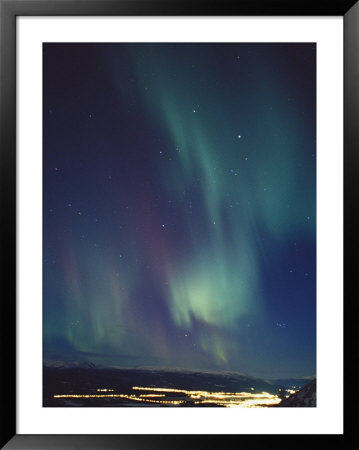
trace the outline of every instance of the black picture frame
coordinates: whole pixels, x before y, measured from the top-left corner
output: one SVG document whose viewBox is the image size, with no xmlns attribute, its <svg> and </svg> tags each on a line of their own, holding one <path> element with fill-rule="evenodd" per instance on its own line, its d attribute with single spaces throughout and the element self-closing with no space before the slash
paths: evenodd
<svg viewBox="0 0 359 450">
<path fill-rule="evenodd" d="M 333 2 L 306 0 L 294 2 L 279 0 L 238 0 L 234 2 L 227 1 L 175 0 L 0 0 L 0 166 L 2 229 L 1 235 L 3 264 L 2 274 L 3 286 L 8 287 L 3 292 L 1 304 L 2 369 L 1 402 L 3 413 L 1 423 L 1 448 L 12 449 L 75 449 L 171 449 L 196 448 L 204 445 L 214 448 L 224 448 L 230 445 L 263 444 L 280 436 L 282 441 L 275 444 L 284 446 L 284 435 L 169 435 L 165 433 L 159 435 L 16 435 L 16 17 L 23 16 L 219 16 L 342 16 L 344 20 L 344 184 L 345 231 L 348 237 L 353 236 L 357 229 L 355 185 L 358 171 L 359 103 L 359 2 L 355 0 L 338 0 Z M 346 329 L 352 329 L 351 324 L 354 319 L 354 302 L 345 304 Z M 298 435 L 285 436 L 295 438 L 299 444 L 309 438 L 316 441 L 321 435 Z M 347 239 L 344 246 L 345 261 L 349 260 L 354 245 Z M 345 422 L 345 435 L 352 430 L 353 416 Z M 352 277 L 348 274 L 344 279 L 349 293 Z M 344 435 L 325 435 L 337 440 L 343 440 Z M 349 359 L 347 349 L 344 354 L 347 365 Z M 342 442 L 336 442 L 336 447 L 343 446 Z"/>
</svg>

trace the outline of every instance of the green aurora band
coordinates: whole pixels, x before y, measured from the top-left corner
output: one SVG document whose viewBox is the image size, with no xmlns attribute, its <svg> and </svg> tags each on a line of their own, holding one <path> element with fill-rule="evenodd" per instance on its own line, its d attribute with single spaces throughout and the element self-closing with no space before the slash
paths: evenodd
<svg viewBox="0 0 359 450">
<path fill-rule="evenodd" d="M 124 218 L 113 224 L 121 245 L 85 248 L 71 237 L 61 247 L 61 261 L 65 268 L 62 282 L 53 272 L 47 272 L 48 297 L 62 297 L 61 307 L 46 299 L 45 310 L 44 335 L 50 349 L 60 340 L 61 348 L 96 359 L 97 355 L 116 363 L 130 366 L 140 364 L 187 367 L 255 370 L 260 366 L 250 362 L 250 354 L 256 351 L 261 358 L 271 344 L 291 362 L 289 355 L 297 343 L 290 337 L 279 345 L 277 332 L 265 324 L 276 320 L 268 305 L 265 280 L 271 269 L 273 279 L 281 280 L 283 275 L 274 260 L 298 235 L 308 240 L 315 240 L 315 168 L 310 161 L 312 150 L 303 151 L 308 145 L 308 118 L 288 106 L 289 100 L 282 92 L 295 92 L 297 80 L 288 78 L 278 68 L 274 46 L 253 45 L 260 53 L 256 60 L 240 58 L 230 75 L 218 60 L 218 48 L 202 45 L 130 44 L 125 51 L 134 81 L 130 90 L 125 82 L 122 54 L 118 56 L 116 46 L 109 46 L 107 53 L 118 102 L 129 102 L 134 94 L 150 125 L 161 138 L 155 151 L 157 159 L 150 168 L 154 187 L 176 210 L 179 222 L 171 227 L 176 231 L 172 235 L 170 220 L 157 235 L 163 221 L 163 213 L 155 213 L 153 203 L 131 216 L 131 227 L 121 228 Z M 263 328 L 263 348 L 259 351 L 258 338 L 252 336 L 251 323 Z M 153 280 L 153 299 L 144 301 L 142 283 L 151 284 Z M 238 51 L 247 53 L 248 45 L 228 45 L 224 57 L 233 49 L 233 60 Z M 121 185 L 121 192 L 114 190 L 113 197 L 119 199 L 132 189 L 131 185 Z M 145 277 L 138 263 L 141 258 L 150 265 L 151 275 Z M 150 237 L 137 230 L 144 222 L 148 224 Z M 106 229 L 102 228 L 102 240 L 106 243 Z M 72 218 L 66 223 L 70 227 L 76 227 Z M 126 257 L 124 264 L 119 248 Z M 127 144 L 118 142 L 119 149 Z"/>
</svg>

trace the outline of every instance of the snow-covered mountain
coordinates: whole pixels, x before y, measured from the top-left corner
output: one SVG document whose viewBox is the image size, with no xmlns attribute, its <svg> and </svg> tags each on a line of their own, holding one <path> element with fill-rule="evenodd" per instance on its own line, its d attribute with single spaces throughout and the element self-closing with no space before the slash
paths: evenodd
<svg viewBox="0 0 359 450">
<path fill-rule="evenodd" d="M 277 405 L 280 407 L 316 407 L 316 379 L 314 379 L 307 384 L 301 389 L 287 398 L 284 398 L 280 404 Z"/>
</svg>

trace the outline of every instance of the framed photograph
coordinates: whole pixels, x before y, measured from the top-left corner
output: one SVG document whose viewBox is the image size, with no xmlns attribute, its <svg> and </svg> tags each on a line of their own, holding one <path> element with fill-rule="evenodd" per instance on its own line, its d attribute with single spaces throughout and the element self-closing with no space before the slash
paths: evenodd
<svg viewBox="0 0 359 450">
<path fill-rule="evenodd" d="M 10 261 L 3 276 L 11 291 L 3 300 L 4 404 L 6 414 L 1 443 L 9 448 L 181 448 L 232 440 L 258 440 L 279 437 L 343 436 L 343 244 L 344 180 L 352 190 L 356 167 L 358 100 L 356 45 L 359 8 L 354 0 L 334 5 L 254 2 L 234 5 L 152 1 L 58 1 L 22 2 L 1 0 L 1 175 L 6 222 L 2 248 Z"/>
</svg>

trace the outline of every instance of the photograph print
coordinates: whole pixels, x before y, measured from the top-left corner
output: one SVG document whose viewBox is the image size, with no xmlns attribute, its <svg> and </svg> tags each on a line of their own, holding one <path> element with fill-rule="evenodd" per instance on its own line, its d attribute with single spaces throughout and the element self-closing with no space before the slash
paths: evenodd
<svg viewBox="0 0 359 450">
<path fill-rule="evenodd" d="M 43 43 L 43 407 L 316 407 L 316 43 Z"/>
</svg>

